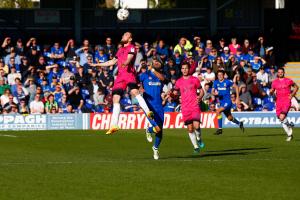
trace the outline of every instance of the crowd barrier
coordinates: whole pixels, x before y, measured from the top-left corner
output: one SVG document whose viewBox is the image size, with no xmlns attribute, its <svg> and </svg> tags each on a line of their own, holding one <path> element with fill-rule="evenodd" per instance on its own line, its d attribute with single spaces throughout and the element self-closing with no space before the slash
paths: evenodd
<svg viewBox="0 0 300 200">
<path fill-rule="evenodd" d="M 24 115 L 0 115 L 0 130 L 90 130 L 88 129 L 97 130 L 103 130 L 109 128 L 111 120 L 111 113 L 93 113 L 87 114 L 70 114 Z M 281 125 L 274 112 L 236 112 L 232 114 L 238 119 L 244 121 L 245 127 L 280 127 Z M 122 129 L 144 129 L 150 124 L 143 113 L 121 113 L 119 120 L 119 127 Z M 182 113 L 173 113 L 165 113 L 164 128 L 174 129 L 175 128 L 185 128 L 182 118 Z M 201 128 L 218 128 L 217 118 L 216 113 L 210 112 L 201 113 Z M 296 127 L 300 127 L 300 112 L 289 112 L 288 119 L 294 123 Z M 223 127 L 225 128 L 238 127 L 226 119 L 226 117 L 223 117 Z"/>
</svg>

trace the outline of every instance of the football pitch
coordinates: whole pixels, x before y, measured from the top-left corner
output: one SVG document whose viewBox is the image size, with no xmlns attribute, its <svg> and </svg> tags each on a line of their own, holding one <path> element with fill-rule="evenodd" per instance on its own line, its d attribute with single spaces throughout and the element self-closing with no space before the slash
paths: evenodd
<svg viewBox="0 0 300 200">
<path fill-rule="evenodd" d="M 252 128 L 241 134 L 240 129 L 224 129 L 223 135 L 217 136 L 213 135 L 214 129 L 203 129 L 203 136 L 206 147 L 199 155 L 193 155 L 193 149 L 189 140 L 186 130 L 164 130 L 164 136 L 160 151 L 160 161 L 153 160 L 151 144 L 146 141 L 143 130 L 121 130 L 116 135 L 106 136 L 103 131 L 38 131 L 16 132 L 0 132 L 0 200 L 7 200 L 55 200 L 66 200 L 133 199 L 168 199 L 243 200 L 296 199 L 300 199 L 300 129 L 294 129 L 294 140 L 287 143 L 282 129 L 256 129 Z"/>
</svg>

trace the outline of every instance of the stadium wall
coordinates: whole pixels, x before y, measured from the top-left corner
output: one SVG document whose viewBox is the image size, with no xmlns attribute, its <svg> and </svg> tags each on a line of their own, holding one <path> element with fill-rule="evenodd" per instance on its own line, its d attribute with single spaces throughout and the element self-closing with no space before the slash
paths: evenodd
<svg viewBox="0 0 300 200">
<path fill-rule="evenodd" d="M 90 114 L 86 113 L 84 114 L 66 114 L 32 115 L 0 115 L 0 130 L 77 130 L 99 130 L 108 129 L 111 119 L 111 113 L 100 113 Z M 243 120 L 245 127 L 282 127 L 274 112 L 236 112 L 232 114 L 240 120 Z M 148 126 L 148 121 L 143 113 L 122 113 L 120 116 L 119 125 L 121 129 L 144 129 Z M 165 113 L 165 119 L 164 128 L 184 128 L 184 124 L 182 120 L 182 113 Z M 202 123 L 201 128 L 218 128 L 216 113 L 206 112 L 201 114 Z M 294 123 L 296 127 L 300 127 L 300 112 L 290 112 L 288 118 L 288 119 Z M 224 128 L 236 128 L 237 126 L 229 122 L 224 116 L 223 125 Z"/>
</svg>

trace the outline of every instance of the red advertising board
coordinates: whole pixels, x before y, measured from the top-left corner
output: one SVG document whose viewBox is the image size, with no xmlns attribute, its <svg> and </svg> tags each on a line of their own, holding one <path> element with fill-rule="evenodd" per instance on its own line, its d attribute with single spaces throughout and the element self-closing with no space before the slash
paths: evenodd
<svg viewBox="0 0 300 200">
<path fill-rule="evenodd" d="M 119 124 L 118 124 L 121 129 L 145 129 L 149 124 L 148 120 L 146 120 L 146 117 L 144 113 L 121 113 L 120 116 L 119 120 Z M 95 114 L 90 114 L 90 128 L 94 130 L 98 130 L 109 129 L 111 121 L 111 113 L 93 113 Z M 174 113 L 165 113 L 164 118 L 164 128 L 184 128 L 184 123 L 182 119 L 182 114 L 173 112 Z M 218 127 L 216 113 L 208 112 L 203 112 L 205 113 L 201 113 L 201 128 L 216 128 Z"/>
</svg>

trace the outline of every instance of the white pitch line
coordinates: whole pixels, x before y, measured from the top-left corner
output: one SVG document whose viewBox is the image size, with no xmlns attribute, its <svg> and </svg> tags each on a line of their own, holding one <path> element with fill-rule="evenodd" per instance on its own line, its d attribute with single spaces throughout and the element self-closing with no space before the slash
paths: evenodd
<svg viewBox="0 0 300 200">
<path fill-rule="evenodd" d="M 129 163 L 158 162 L 227 162 L 248 161 L 283 161 L 288 159 L 280 159 L 282 158 L 274 159 L 267 159 L 269 158 L 261 159 L 231 159 L 227 160 L 223 159 L 200 159 L 202 158 L 196 159 L 175 159 L 169 158 L 171 159 L 161 159 L 157 161 L 152 159 L 146 160 L 109 160 L 89 161 L 59 161 L 39 162 L 0 162 L 0 165 L 4 166 L 5 165 L 60 165 L 87 164 L 108 163 Z"/>
<path fill-rule="evenodd" d="M 4 135 L 0 134 L 1 137 L 11 137 L 15 138 L 19 136 L 11 135 Z"/>
</svg>

